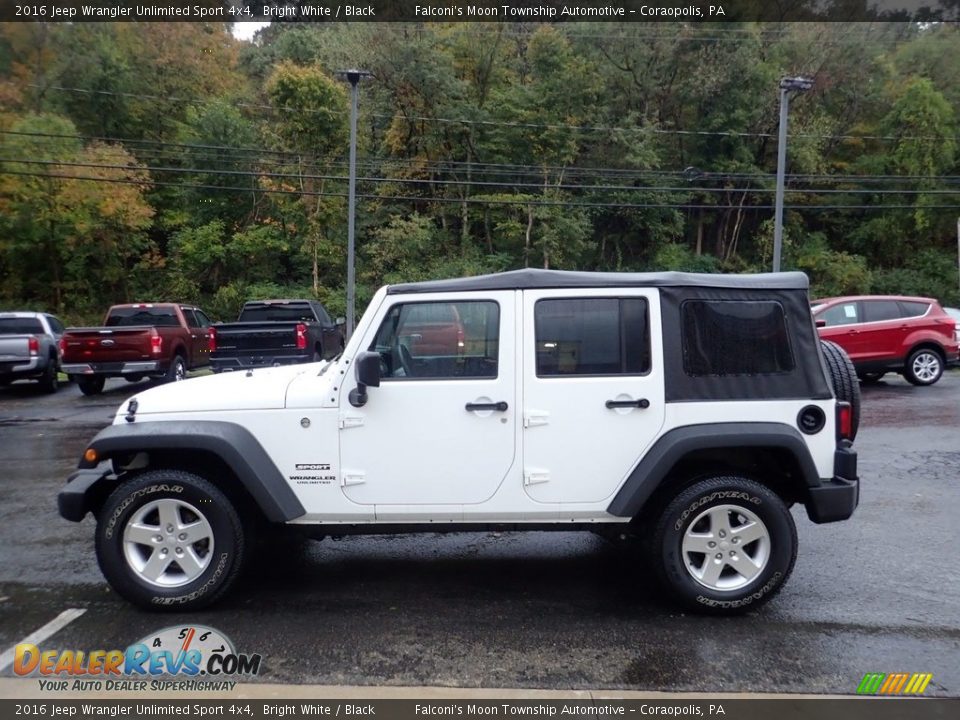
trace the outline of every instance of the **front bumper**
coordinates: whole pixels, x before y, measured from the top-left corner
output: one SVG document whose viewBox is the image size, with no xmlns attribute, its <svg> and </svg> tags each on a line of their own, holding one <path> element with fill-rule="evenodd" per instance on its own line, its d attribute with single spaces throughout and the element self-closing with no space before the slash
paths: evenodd
<svg viewBox="0 0 960 720">
<path fill-rule="evenodd" d="M 93 511 L 105 496 L 111 485 L 108 478 L 112 471 L 109 464 L 92 469 L 80 469 L 70 475 L 65 486 L 58 495 L 57 501 L 59 514 L 65 519 L 77 522 L 81 521 L 87 513 Z"/>
<path fill-rule="evenodd" d="M 90 376 L 115 376 L 158 373 L 161 369 L 158 361 L 135 361 L 133 362 L 99 363 L 69 363 L 61 365 L 61 370 L 69 375 Z"/>
<path fill-rule="evenodd" d="M 851 517 L 859 502 L 859 479 L 857 475 L 857 454 L 848 440 L 842 440 L 835 453 L 833 478 L 822 480 L 820 487 L 808 488 L 809 495 L 805 504 L 808 516 L 811 521 L 820 524 L 845 520 Z"/>
</svg>

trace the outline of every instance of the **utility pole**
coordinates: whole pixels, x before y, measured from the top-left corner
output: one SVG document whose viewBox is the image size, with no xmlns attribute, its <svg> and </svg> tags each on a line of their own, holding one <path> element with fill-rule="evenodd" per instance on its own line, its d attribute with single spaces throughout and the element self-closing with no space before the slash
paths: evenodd
<svg viewBox="0 0 960 720">
<path fill-rule="evenodd" d="M 347 79 L 351 86 L 351 103 L 349 165 L 348 218 L 348 255 L 346 301 L 346 338 L 349 339 L 354 329 L 355 307 L 355 203 L 357 126 L 358 106 L 358 89 L 359 81 L 363 78 L 372 76 L 371 72 L 355 69 L 337 71 L 338 75 Z"/>
<path fill-rule="evenodd" d="M 773 260 L 773 272 L 780 272 L 781 264 L 783 223 L 783 210 L 788 118 L 790 92 L 804 92 L 810 90 L 813 84 L 813 79 L 801 77 L 785 77 L 779 82 L 780 96 L 780 111 L 778 145 L 778 154 L 776 188 Z"/>
</svg>

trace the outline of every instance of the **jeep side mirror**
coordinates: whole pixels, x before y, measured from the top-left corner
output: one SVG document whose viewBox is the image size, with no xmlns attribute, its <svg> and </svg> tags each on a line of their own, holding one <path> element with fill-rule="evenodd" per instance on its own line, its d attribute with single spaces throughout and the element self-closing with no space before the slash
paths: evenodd
<svg viewBox="0 0 960 720">
<path fill-rule="evenodd" d="M 346 321 L 344 317 L 337 317 L 335 320 L 335 325 L 340 326 L 341 326 L 345 325 Z"/>
<path fill-rule="evenodd" d="M 348 398 L 350 403 L 355 407 L 361 407 L 366 404 L 368 397 L 366 391 L 368 387 L 380 387 L 380 355 L 375 352 L 366 351 L 357 355 L 355 362 L 355 374 L 358 386 L 349 392 Z"/>
</svg>

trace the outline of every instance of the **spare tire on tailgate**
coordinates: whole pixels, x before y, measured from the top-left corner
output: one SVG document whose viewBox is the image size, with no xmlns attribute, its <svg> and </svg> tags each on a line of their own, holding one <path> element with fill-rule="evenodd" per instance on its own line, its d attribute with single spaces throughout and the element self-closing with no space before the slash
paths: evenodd
<svg viewBox="0 0 960 720">
<path fill-rule="evenodd" d="M 856 437 L 860 420 L 861 400 L 859 383 L 853 363 L 843 348 L 831 341 L 820 340 L 821 349 L 828 368 L 831 382 L 837 400 L 849 403 L 852 411 L 852 438 Z"/>
</svg>

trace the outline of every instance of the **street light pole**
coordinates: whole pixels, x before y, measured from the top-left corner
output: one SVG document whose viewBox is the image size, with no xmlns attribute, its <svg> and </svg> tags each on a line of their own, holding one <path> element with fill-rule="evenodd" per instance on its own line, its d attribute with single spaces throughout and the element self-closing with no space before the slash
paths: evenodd
<svg viewBox="0 0 960 720">
<path fill-rule="evenodd" d="M 774 229 L 773 272 L 780 272 L 781 264 L 783 225 L 783 210 L 785 175 L 787 131 L 790 92 L 794 91 L 799 92 L 808 91 L 812 86 L 814 80 L 802 77 L 788 78 L 784 77 L 779 83 L 780 95 L 780 109 L 775 207 Z"/>
<path fill-rule="evenodd" d="M 355 307 L 355 219 L 356 151 L 357 124 L 358 106 L 358 86 L 361 78 L 369 77 L 373 74 L 364 70 L 351 69 L 338 71 L 338 75 L 347 79 L 351 86 L 351 102 L 349 168 L 348 211 L 348 247 L 346 305 L 346 338 L 349 339 L 354 329 Z"/>
</svg>

